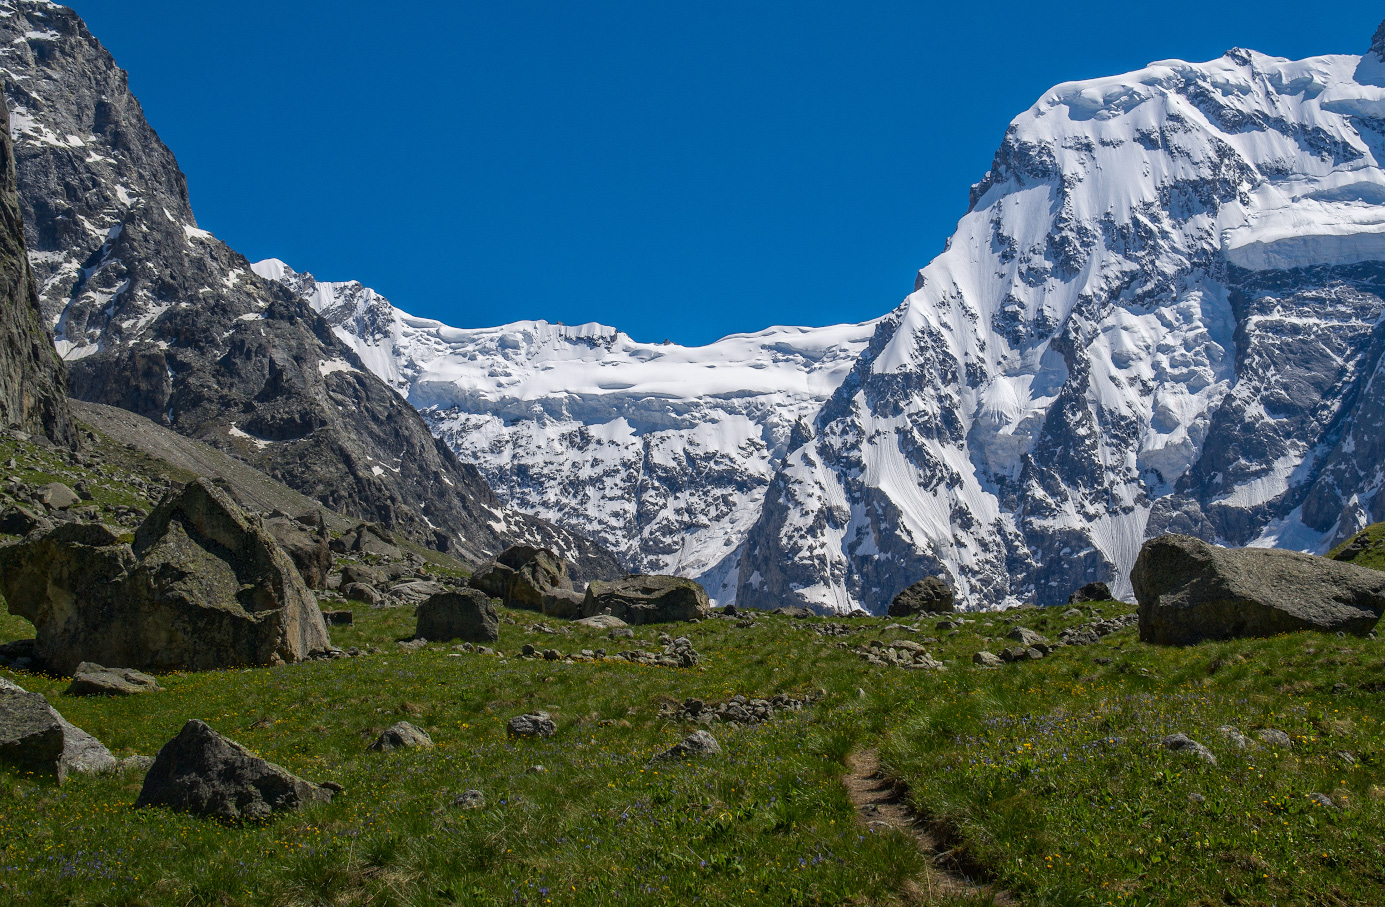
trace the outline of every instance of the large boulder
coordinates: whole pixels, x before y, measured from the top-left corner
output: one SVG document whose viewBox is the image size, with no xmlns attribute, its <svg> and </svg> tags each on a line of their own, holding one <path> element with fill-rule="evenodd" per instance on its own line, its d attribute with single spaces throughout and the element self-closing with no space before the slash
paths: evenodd
<svg viewBox="0 0 1385 907">
<path fill-rule="evenodd" d="M 1162 644 L 1187 645 L 1206 640 L 1272 636 L 1283 633 L 1307 630 L 1365 635 L 1371 631 L 1385 611 L 1385 573 L 1300 553 L 1270 549 L 1225 549 L 1187 536 L 1167 535 L 1145 543 L 1131 576 L 1139 606 L 1138 615 L 1141 641 Z"/>
<path fill-rule="evenodd" d="M 403 552 L 398 546 L 397 540 L 391 532 L 380 525 L 363 523 L 330 543 L 331 551 L 342 554 L 370 555 L 388 559 L 397 559 L 403 556 Z"/>
<path fill-rule="evenodd" d="M 492 601 L 484 592 L 469 588 L 456 592 L 449 592 L 433 595 L 418 607 L 415 638 L 439 642 L 457 639 L 468 642 L 485 643 L 499 641 L 499 617 Z"/>
<path fill-rule="evenodd" d="M 921 614 L 950 613 L 955 610 L 955 596 L 951 587 L 939 577 L 930 576 L 912 585 L 897 595 L 888 609 L 888 616 L 897 618 L 915 616 Z"/>
<path fill-rule="evenodd" d="M 135 807 L 161 806 L 181 812 L 233 821 L 266 819 L 275 813 L 290 811 L 312 803 L 326 803 L 332 800 L 332 790 L 300 779 L 282 768 L 254 755 L 240 745 L 223 737 L 202 721 L 190 719 L 175 738 L 160 750 L 146 776 Z"/>
<path fill-rule="evenodd" d="M 329 546 L 330 536 L 324 523 L 310 528 L 299 521 L 283 515 L 276 515 L 265 521 L 264 526 L 293 562 L 305 584 L 312 589 L 326 589 L 328 576 L 331 572 L 334 560 Z"/>
<path fill-rule="evenodd" d="M 37 629 L 37 654 L 45 669 L 69 675 L 84 661 L 148 671 L 198 670 L 295 662 L 330 650 L 330 641 L 317 602 L 272 536 L 210 481 L 199 479 L 159 505 L 137 532 L 133 546 L 123 543 L 114 531 L 99 525 L 67 524 L 42 537 L 0 549 L 0 587 L 12 613 L 27 618 Z"/>
<path fill-rule="evenodd" d="M 669 576 L 631 576 L 614 582 L 592 582 L 589 586 L 583 603 L 582 616 L 587 618 L 609 613 L 631 625 L 638 625 L 708 619 L 711 612 L 710 601 L 704 588 L 693 580 Z"/>
<path fill-rule="evenodd" d="M 71 772 L 92 773 L 114 770 L 118 762 L 97 739 L 67 722 L 40 694 L 30 692 L 0 677 L 0 761 L 40 774 L 55 777 L 60 785 Z"/>
<path fill-rule="evenodd" d="M 535 611 L 557 617 L 577 616 L 558 612 L 571 611 L 571 597 L 574 593 L 567 562 L 552 550 L 523 545 L 511 547 L 476 571 L 468 584 L 473 588 L 501 601 L 505 606 Z M 549 599 L 547 608 L 554 608 L 554 613 L 546 609 L 545 596 Z M 557 593 L 570 593 L 566 597 Z"/>
</svg>

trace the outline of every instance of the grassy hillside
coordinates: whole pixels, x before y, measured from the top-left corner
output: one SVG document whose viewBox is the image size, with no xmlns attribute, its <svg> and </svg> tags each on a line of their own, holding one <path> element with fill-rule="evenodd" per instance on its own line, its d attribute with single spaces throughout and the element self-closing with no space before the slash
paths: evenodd
<svg viewBox="0 0 1385 907">
<path fill-rule="evenodd" d="M 1342 544 L 1328 556 L 1347 560 L 1358 565 L 1379 570 L 1385 570 L 1385 523 L 1379 523 L 1365 529 Z"/>
<path fill-rule="evenodd" d="M 1061 630 L 1130 611 L 1129 605 L 1106 603 L 1082 609 L 967 615 L 967 623 L 799 620 L 763 615 L 747 627 L 729 620 L 639 629 L 632 640 L 567 625 L 547 634 L 530 612 L 503 611 L 501 659 L 435 643 L 411 651 L 413 617 L 406 609 L 356 609 L 357 626 L 333 629 L 334 643 L 368 653 L 355 659 L 161 678 L 168 692 L 126 699 L 70 699 L 64 679 L 0 670 L 0 675 L 46 695 L 68 719 L 101 738 L 117 755 L 152 754 L 195 717 L 307 779 L 346 786 L 334 803 L 260 825 L 230 826 L 161 811 L 131 809 L 142 780 L 135 776 L 75 777 L 62 787 L 0 767 L 0 903 L 31 905 L 231 905 L 620 904 L 869 905 L 985 902 L 936 883 L 949 866 L 983 874 L 1022 905 L 1370 904 L 1385 896 L 1385 643 L 1317 635 L 1162 649 L 1141 645 L 1133 627 L 1035 661 L 982 670 L 970 662 L 978 650 L 1000 651 L 1017 623 L 1056 640 Z M 711 725 L 723 755 L 682 765 L 648 761 L 697 727 L 669 716 L 668 708 L 694 696 L 711 704 L 780 693 L 816 701 L 754 726 Z M 850 757 L 869 749 L 949 851 L 938 867 L 908 833 L 863 824 L 841 783 Z M 654 650 L 663 631 L 687 635 L 703 658 L 695 669 L 643 667 L 612 658 L 586 662 L 518 658 L 524 644 L 557 652 Z M 897 639 L 920 643 L 947 667 L 942 672 L 868 663 L 856 649 Z M 385 754 L 366 750 L 379 731 L 400 719 L 423 726 L 438 744 L 433 750 Z M 506 720 L 536 708 L 552 713 L 560 732 L 545 742 L 506 739 Z M 1170 733 L 1186 733 L 1215 754 L 1216 766 L 1158 745 Z M 0 643 L 33 635 L 24 620 L 0 615 Z M 484 792 L 485 808 L 463 811 L 452 802 L 471 788 Z M 1237 727 L 1255 747 L 1239 751 L 1218 729 Z M 1292 747 L 1264 745 L 1257 731 L 1285 731 Z M 72 471 L 54 454 L 52 473 Z"/>
</svg>

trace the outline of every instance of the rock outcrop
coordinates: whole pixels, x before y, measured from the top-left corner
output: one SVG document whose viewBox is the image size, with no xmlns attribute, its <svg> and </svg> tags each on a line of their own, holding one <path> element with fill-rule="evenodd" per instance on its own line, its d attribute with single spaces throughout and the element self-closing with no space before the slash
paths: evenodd
<svg viewBox="0 0 1385 907">
<path fill-rule="evenodd" d="M 1364 635 L 1373 629 L 1385 611 L 1385 573 L 1310 555 L 1270 549 L 1224 549 L 1188 536 L 1168 535 L 1145 543 L 1131 575 L 1139 605 L 1140 640 L 1150 643 L 1188 645 L 1207 640 L 1261 637 L 1306 630 Z"/>
<path fill-rule="evenodd" d="M 12 612 L 31 621 L 37 630 L 38 657 L 48 670 L 68 675 L 84 661 L 125 666 L 139 670 L 197 670 L 294 662 L 331 649 L 318 604 L 289 559 L 258 522 L 247 516 L 223 491 L 207 480 L 197 480 L 156 508 L 138 530 L 133 546 L 123 543 L 113 530 L 99 525 L 66 524 L 39 538 L 0 549 L 0 586 Z"/>
<path fill-rule="evenodd" d="M 1072 605 L 1115 600 L 1109 585 L 1103 582 L 1087 583 L 1069 596 L 1068 604 Z"/>
<path fill-rule="evenodd" d="M 68 360 L 74 397 L 130 410 L 186 436 L 220 447 L 336 512 L 387 526 L 412 540 L 477 563 L 516 541 L 556 547 L 595 574 L 615 575 L 620 569 L 613 556 L 583 536 L 505 508 L 479 474 L 433 436 L 417 411 L 369 369 L 310 306 L 285 286 L 258 276 L 245 258 L 198 226 L 179 163 L 146 120 L 124 73 L 75 12 L 41 0 L 14 0 L 0 21 L 5 93 L 13 114 L 21 212 L 44 323 L 57 324 L 55 343 Z"/>
<path fill-rule="evenodd" d="M 0 677 L 0 760 L 38 774 L 53 776 L 61 785 L 71 772 L 91 774 L 116 769 L 117 761 L 97 739 L 72 725 L 50 706 L 44 696 L 30 692 Z"/>
<path fill-rule="evenodd" d="M 631 625 L 664 623 L 707 619 L 711 612 L 709 598 L 702 586 L 694 581 L 678 577 L 658 576 L 633 576 L 613 582 L 592 582 L 588 587 L 582 609 L 582 617 L 588 617 L 609 614 Z"/>
<path fill-rule="evenodd" d="M 324 522 L 318 521 L 316 526 L 310 526 L 300 521 L 284 515 L 275 515 L 265 521 L 265 527 L 293 562 L 304 582 L 310 589 L 324 590 L 333 565 L 333 556 L 329 547 L 330 535 Z"/>
<path fill-rule="evenodd" d="M 77 667 L 73 673 L 71 682 L 64 694 L 71 696 L 94 696 L 99 695 L 124 696 L 163 691 L 154 677 L 144 673 L 124 668 L 108 668 L 85 661 Z"/>
<path fill-rule="evenodd" d="M 10 118 L 7 109 L 0 112 L 0 428 L 15 426 L 29 433 L 39 434 L 65 446 L 73 442 L 74 434 L 66 399 L 68 378 L 64 365 L 55 348 L 42 312 L 26 246 L 18 194 Z"/>
<path fill-rule="evenodd" d="M 888 610 L 888 617 L 906 617 L 924 614 L 949 613 L 955 611 L 955 597 L 952 588 L 941 578 L 935 576 L 926 578 L 912 585 L 895 597 Z"/>
<path fill-rule="evenodd" d="M 369 749 L 375 752 L 390 752 L 398 749 L 431 748 L 435 745 L 430 736 L 421 729 L 408 722 L 401 721 L 382 732 Z"/>
<path fill-rule="evenodd" d="M 332 790 L 300 779 L 282 768 L 252 754 L 242 746 L 223 737 L 201 720 L 190 720 L 173 740 L 162 747 L 145 777 L 141 792 L 135 804 L 136 808 L 156 806 L 187 813 L 230 821 L 262 820 L 315 803 L 329 803 L 333 795 Z"/>
<path fill-rule="evenodd" d="M 456 640 L 475 643 L 495 642 L 499 640 L 499 617 L 491 599 L 479 590 L 469 588 L 464 590 L 433 595 L 418 607 L 415 638 L 438 642 Z"/>
<path fill-rule="evenodd" d="M 471 587 L 501 601 L 505 606 L 536 611 L 552 616 L 565 618 L 577 616 L 571 600 L 576 596 L 566 560 L 551 550 L 524 545 L 511 547 L 477 570 L 470 580 Z"/>
</svg>

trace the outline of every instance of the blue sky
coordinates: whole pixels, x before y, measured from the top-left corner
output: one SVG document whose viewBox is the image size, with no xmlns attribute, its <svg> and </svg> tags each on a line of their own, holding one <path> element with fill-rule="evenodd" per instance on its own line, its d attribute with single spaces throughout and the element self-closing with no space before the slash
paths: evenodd
<svg viewBox="0 0 1385 907">
<path fill-rule="evenodd" d="M 395 3 L 312 0 L 189 3 L 184 0 L 72 0 L 125 70 L 153 125 L 180 158 L 200 223 L 252 259 L 278 257 L 325 280 L 360 279 L 408 311 L 467 327 L 527 319 L 614 324 L 641 340 L 697 343 L 774 324 L 825 324 L 874 318 L 895 307 L 965 211 L 968 189 L 985 171 L 1009 121 L 1054 83 L 1129 71 L 1161 58 L 1210 59 L 1237 45 L 1287 57 L 1364 52 L 1385 10 L 1376 3 L 1057 2 L 912 3 L 530 0 Z"/>
</svg>

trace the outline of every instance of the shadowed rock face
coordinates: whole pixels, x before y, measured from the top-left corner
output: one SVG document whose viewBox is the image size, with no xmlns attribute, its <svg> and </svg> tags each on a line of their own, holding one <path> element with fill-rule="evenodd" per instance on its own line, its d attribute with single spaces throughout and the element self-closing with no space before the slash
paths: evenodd
<svg viewBox="0 0 1385 907">
<path fill-rule="evenodd" d="M 30 692 L 0 677 L 0 760 L 40 774 L 53 775 L 60 785 L 71 772 L 96 773 L 115 769 L 117 762 L 109 751 L 95 738 L 72 725 L 50 706 L 43 695 Z"/>
<path fill-rule="evenodd" d="M 618 574 L 615 557 L 585 538 L 504 508 L 478 473 L 434 438 L 415 409 L 369 371 L 309 306 L 286 288 L 256 276 L 245 258 L 198 227 L 178 162 L 146 121 L 124 73 L 74 12 L 46 2 L 19 0 L 0 26 L 5 92 L 16 121 L 20 208 L 41 291 L 41 309 L 70 365 L 74 397 L 130 410 L 177 432 L 234 453 L 277 480 L 345 515 L 387 525 L 417 542 L 477 563 L 517 541 L 530 541 L 560 550 L 593 576 Z"/>
<path fill-rule="evenodd" d="M 67 374 L 64 366 L 57 354 L 40 309 L 36 286 L 27 255 L 20 212 L 8 109 L 0 112 L 0 428 L 14 424 L 31 433 L 42 434 L 57 443 L 69 444 L 73 438 L 66 402 Z"/>
<path fill-rule="evenodd" d="M 49 670 L 67 674 L 86 661 L 146 670 L 206 670 L 235 666 L 295 662 L 331 648 L 318 604 L 274 539 L 210 481 L 200 479 L 157 507 L 137 532 L 134 545 L 123 544 L 113 530 L 97 525 L 67 524 L 36 540 L 0 549 L 0 586 L 12 612 L 25 617 L 36 626 L 39 658 Z"/>
<path fill-rule="evenodd" d="M 482 643 L 499 641 L 499 619 L 494 604 L 486 594 L 476 589 L 466 589 L 459 592 L 447 592 L 431 596 L 418 607 L 415 638 L 437 641 L 459 640 Z"/>
<path fill-rule="evenodd" d="M 892 602 L 888 611 L 890 617 L 904 617 L 927 613 L 945 613 L 954 611 L 955 598 L 952 589 L 939 577 L 929 577 L 914 584 L 899 594 Z"/>
<path fill-rule="evenodd" d="M 332 792 L 295 776 L 284 769 L 252 754 L 242 746 L 223 737 L 202 721 L 191 720 L 178 735 L 161 749 L 146 777 L 135 807 L 159 806 L 182 812 L 234 821 L 267 819 L 275 813 L 291 811 L 312 803 L 331 802 Z"/>
<path fill-rule="evenodd" d="M 632 625 L 674 622 L 706 619 L 710 613 L 709 599 L 705 591 L 698 583 L 684 578 L 663 576 L 632 576 L 612 583 L 594 582 L 588 587 L 582 610 L 582 617 L 592 617 L 603 614 L 609 614 Z"/>
<path fill-rule="evenodd" d="M 1364 635 L 1374 628 L 1385 609 L 1385 573 L 1304 554 L 1268 549 L 1225 549 L 1185 536 L 1169 535 L 1147 542 L 1131 575 L 1139 605 L 1140 640 L 1160 644 L 1188 645 L 1207 640 L 1272 636 L 1282 633 L 1310 630 Z"/>
</svg>

